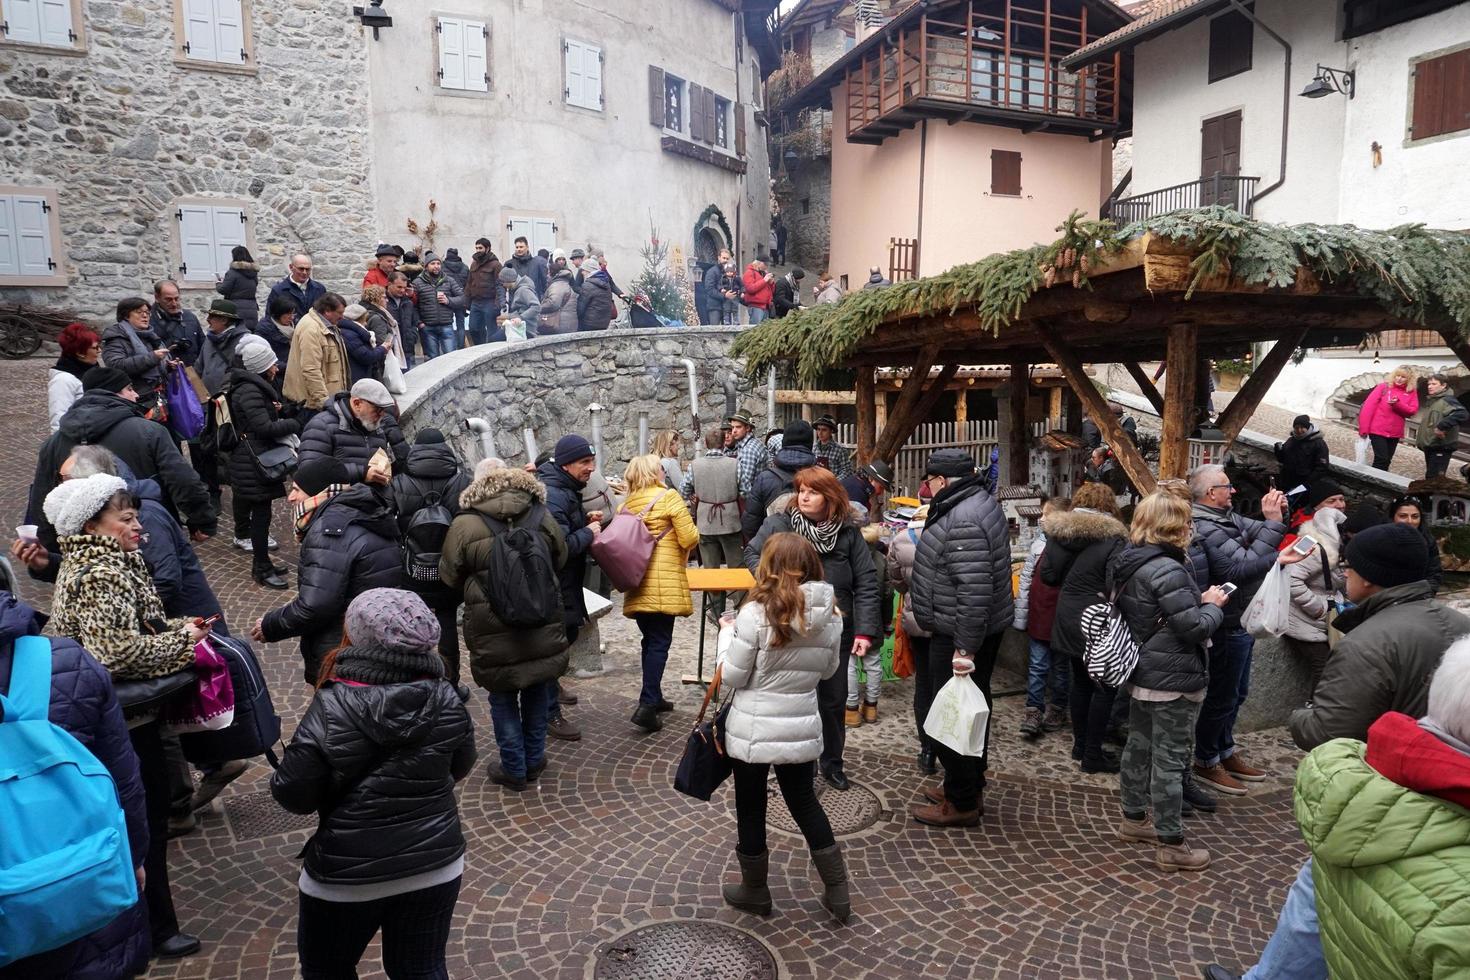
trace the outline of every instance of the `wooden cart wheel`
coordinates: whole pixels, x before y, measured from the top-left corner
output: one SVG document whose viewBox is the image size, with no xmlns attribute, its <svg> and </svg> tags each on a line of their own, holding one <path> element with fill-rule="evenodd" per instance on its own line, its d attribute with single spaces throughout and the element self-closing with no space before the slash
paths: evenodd
<svg viewBox="0 0 1470 980">
<path fill-rule="evenodd" d="M 0 316 L 0 355 L 10 359 L 24 359 L 39 350 L 42 340 L 39 330 L 29 321 L 17 315 Z"/>
</svg>

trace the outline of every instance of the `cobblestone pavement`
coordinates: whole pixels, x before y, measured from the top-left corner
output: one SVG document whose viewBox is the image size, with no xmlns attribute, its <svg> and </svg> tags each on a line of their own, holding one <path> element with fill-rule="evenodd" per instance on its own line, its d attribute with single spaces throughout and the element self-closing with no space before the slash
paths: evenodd
<svg viewBox="0 0 1470 980">
<path fill-rule="evenodd" d="M 697 688 L 677 683 L 695 667 L 696 625 L 682 620 L 664 688 L 678 708 L 663 732 L 645 737 L 628 723 L 638 687 L 637 633 L 614 612 L 605 622 L 609 672 L 572 685 L 582 701 L 567 713 L 584 728 L 582 742 L 552 742 L 549 769 L 537 788 L 520 795 L 493 786 L 479 768 L 461 786 L 461 810 L 470 851 L 449 951 L 450 974 L 457 978 L 582 978 L 597 975 L 600 957 L 623 962 L 617 977 L 723 977 L 720 960 L 707 972 L 626 962 L 624 934 L 641 926 L 678 921 L 727 924 L 757 937 L 782 978 L 1135 978 L 1197 976 L 1200 963 L 1248 964 L 1266 939 L 1283 896 L 1305 853 L 1291 816 L 1289 781 L 1298 756 L 1280 730 L 1243 738 L 1253 758 L 1270 764 L 1277 774 L 1246 798 L 1222 801 L 1219 814 L 1189 818 L 1190 839 L 1212 851 L 1215 864 L 1201 875 L 1161 874 L 1148 848 L 1121 844 L 1111 834 L 1118 813 L 1112 777 L 1078 775 L 1058 734 L 1032 746 L 1015 736 L 1022 707 L 1018 677 L 998 675 L 992 776 L 979 829 L 945 832 L 922 827 L 905 817 L 927 779 L 916 773 L 909 684 L 886 684 L 879 723 L 853 731 L 847 754 L 853 790 L 823 795 L 846 850 L 854 885 L 854 916 L 847 927 L 835 927 L 817 903 L 818 878 L 779 798 L 770 807 L 774 916 L 763 920 L 723 907 L 718 886 L 735 875 L 733 802 L 728 786 L 706 805 L 672 791 L 672 771 L 697 704 Z M 312 823 L 277 810 L 267 792 L 268 768 L 259 763 L 216 802 L 199 830 L 170 844 L 172 882 L 183 927 L 204 939 L 201 955 L 155 966 L 150 978 L 285 978 L 294 976 L 297 858 Z M 8 524 L 19 523 L 35 450 L 46 434 L 44 361 L 0 362 L 7 411 L 0 415 L 0 495 Z M 230 546 L 227 533 L 200 546 L 204 562 L 237 632 L 284 597 L 249 583 L 248 557 Z M 308 703 L 294 644 L 271 644 L 261 651 L 288 733 Z M 472 702 L 482 764 L 496 756 L 484 698 Z M 295 550 L 283 511 L 274 524 L 282 559 L 294 565 Z M 363 976 L 382 975 L 376 943 L 363 964 Z M 25 581 L 23 595 L 44 609 L 46 593 Z"/>
</svg>

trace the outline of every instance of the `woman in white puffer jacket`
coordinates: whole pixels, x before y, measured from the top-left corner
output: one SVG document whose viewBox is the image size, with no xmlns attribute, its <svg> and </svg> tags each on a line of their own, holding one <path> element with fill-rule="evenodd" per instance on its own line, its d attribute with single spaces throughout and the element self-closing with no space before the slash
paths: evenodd
<svg viewBox="0 0 1470 980">
<path fill-rule="evenodd" d="M 1311 536 L 1318 545 L 1303 559 L 1290 567 L 1291 604 L 1289 622 L 1284 638 L 1289 648 L 1306 662 L 1310 673 L 1310 699 L 1330 654 L 1326 619 L 1334 596 L 1345 588 L 1345 573 L 1339 563 L 1341 551 L 1340 526 L 1346 518 L 1344 511 L 1329 507 L 1318 507 L 1310 521 L 1300 527 L 1297 533 Z"/>
<path fill-rule="evenodd" d="M 825 887 L 822 904 L 842 923 L 851 910 L 843 855 L 814 791 L 812 765 L 822 753 L 823 740 L 816 685 L 837 673 L 843 626 L 832 585 L 822 581 L 823 567 L 815 548 L 798 534 L 776 532 L 765 541 L 755 576 L 756 582 L 734 623 L 734 634 L 721 660 L 721 684 L 734 692 L 724 730 L 725 747 L 732 764 L 735 787 L 741 884 L 723 887 L 726 903 L 761 916 L 771 913 L 771 896 L 767 883 L 769 856 L 766 845 L 767 776 L 773 764 L 784 801 L 803 833 Z"/>
</svg>

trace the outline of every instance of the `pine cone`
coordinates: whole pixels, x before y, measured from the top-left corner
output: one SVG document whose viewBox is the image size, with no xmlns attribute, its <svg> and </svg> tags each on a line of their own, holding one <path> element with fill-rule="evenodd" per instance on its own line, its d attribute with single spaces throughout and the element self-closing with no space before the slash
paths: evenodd
<svg viewBox="0 0 1470 980">
<path fill-rule="evenodd" d="M 1075 288 L 1079 288 L 1081 283 L 1081 272 L 1079 268 L 1073 272 L 1072 281 L 1072 286 Z"/>
</svg>

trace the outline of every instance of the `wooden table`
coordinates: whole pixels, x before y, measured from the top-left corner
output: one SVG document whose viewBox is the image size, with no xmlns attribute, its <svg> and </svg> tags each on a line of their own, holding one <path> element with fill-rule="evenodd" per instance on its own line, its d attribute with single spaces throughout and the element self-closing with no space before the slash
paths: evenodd
<svg viewBox="0 0 1470 980">
<path fill-rule="evenodd" d="M 702 594 L 700 606 L 700 636 L 698 662 L 696 675 L 683 675 L 682 683 L 708 685 L 710 679 L 704 677 L 703 671 L 708 621 L 709 592 L 730 593 L 750 590 L 755 584 L 752 574 L 745 568 L 700 568 L 687 569 L 687 577 L 691 593 L 699 590 Z"/>
</svg>

